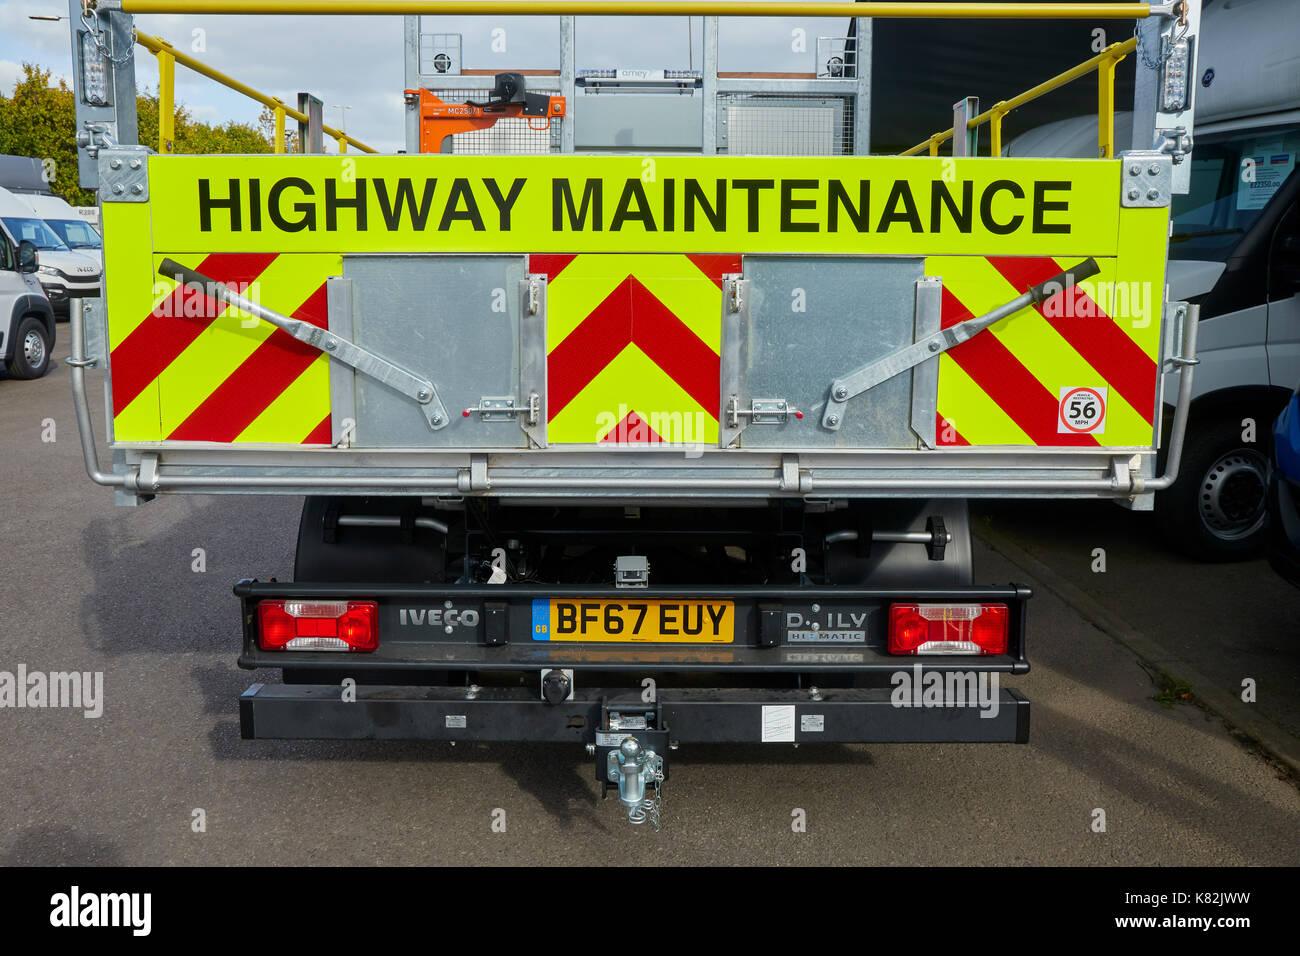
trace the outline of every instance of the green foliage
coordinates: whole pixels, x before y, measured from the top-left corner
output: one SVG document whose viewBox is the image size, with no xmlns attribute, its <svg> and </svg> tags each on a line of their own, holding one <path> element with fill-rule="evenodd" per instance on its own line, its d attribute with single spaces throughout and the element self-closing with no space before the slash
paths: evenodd
<svg viewBox="0 0 1300 956">
<path fill-rule="evenodd" d="M 230 154 L 269 153 L 272 148 L 270 141 L 256 128 L 248 124 L 231 121 L 217 127 L 195 120 L 184 106 L 178 104 L 175 109 L 173 123 L 173 154 Z M 137 96 L 138 141 L 157 150 L 158 144 L 159 104 L 158 96 L 147 93 Z"/>
<path fill-rule="evenodd" d="M 1159 689 L 1152 699 L 1160 703 L 1164 708 L 1169 709 L 1179 703 L 1186 703 L 1192 700 L 1194 693 L 1190 685 L 1183 679 L 1174 677 L 1163 671 L 1159 671 L 1155 679 Z"/>
<path fill-rule="evenodd" d="M 11 97 L 0 93 L 0 154 L 34 157 L 45 161 L 52 191 L 74 205 L 90 205 L 95 202 L 93 193 L 78 186 L 75 138 L 75 107 L 72 90 L 61 79 L 55 87 L 50 85 L 51 72 L 31 63 L 23 63 L 23 76 L 17 83 Z M 182 104 L 175 107 L 173 152 L 195 154 L 230 154 L 267 153 L 272 150 L 271 137 L 264 123 L 262 131 L 249 124 L 231 121 L 221 125 L 211 125 L 196 120 Z M 157 150 L 159 107 L 158 96 L 146 93 L 137 97 L 138 141 Z"/>
<path fill-rule="evenodd" d="M 77 186 L 77 168 L 73 93 L 63 80 L 51 89 L 49 72 L 31 64 L 23 64 L 23 78 L 17 82 L 11 98 L 0 93 L 0 154 L 27 156 L 44 160 L 52 191 L 76 206 L 93 204 L 93 194 Z"/>
<path fill-rule="evenodd" d="M 258 127 L 267 142 L 274 144 L 275 127 L 274 114 L 270 108 L 264 106 L 258 120 Z M 299 136 L 296 121 L 286 118 L 285 129 L 285 152 L 290 153 L 297 153 Z"/>
</svg>

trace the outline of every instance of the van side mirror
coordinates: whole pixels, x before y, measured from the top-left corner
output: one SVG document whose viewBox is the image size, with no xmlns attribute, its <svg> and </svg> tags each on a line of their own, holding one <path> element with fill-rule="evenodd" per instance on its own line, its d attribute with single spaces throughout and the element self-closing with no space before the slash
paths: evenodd
<svg viewBox="0 0 1300 956">
<path fill-rule="evenodd" d="M 21 240 L 18 246 L 17 255 L 18 273 L 35 273 L 38 267 L 37 256 L 37 249 L 34 243 L 28 240 Z"/>
</svg>

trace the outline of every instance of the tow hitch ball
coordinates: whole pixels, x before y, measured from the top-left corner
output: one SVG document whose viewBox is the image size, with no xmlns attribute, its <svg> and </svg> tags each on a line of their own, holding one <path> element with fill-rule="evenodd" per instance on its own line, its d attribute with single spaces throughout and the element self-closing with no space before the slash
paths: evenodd
<svg viewBox="0 0 1300 956">
<path fill-rule="evenodd" d="M 645 750 L 635 738 L 629 736 L 623 740 L 617 749 L 608 751 L 606 762 L 607 780 L 618 784 L 619 801 L 625 809 L 629 823 L 638 825 L 650 820 L 654 829 L 659 830 L 660 790 L 663 779 L 663 758 L 652 750 Z"/>
</svg>

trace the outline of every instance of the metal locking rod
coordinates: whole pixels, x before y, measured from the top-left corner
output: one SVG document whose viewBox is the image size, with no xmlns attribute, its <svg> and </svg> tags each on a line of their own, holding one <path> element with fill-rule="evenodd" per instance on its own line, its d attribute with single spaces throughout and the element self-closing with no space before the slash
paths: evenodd
<svg viewBox="0 0 1300 956">
<path fill-rule="evenodd" d="M 199 287 L 205 294 L 272 324 L 298 340 L 327 354 L 359 372 L 377 380 L 418 403 L 431 428 L 437 430 L 449 425 L 449 418 L 432 381 L 421 378 L 329 331 L 305 321 L 289 317 L 264 307 L 234 292 L 223 284 L 165 257 L 158 267 L 158 274 L 184 285 Z"/>
<path fill-rule="evenodd" d="M 845 407 L 851 398 L 966 341 L 1005 318 L 1030 305 L 1035 305 L 1099 273 L 1101 268 L 1093 257 L 1085 261 L 1030 289 L 1013 300 L 987 313 L 961 322 L 860 368 L 832 382 L 822 424 L 829 430 L 838 430 L 843 422 Z"/>
</svg>

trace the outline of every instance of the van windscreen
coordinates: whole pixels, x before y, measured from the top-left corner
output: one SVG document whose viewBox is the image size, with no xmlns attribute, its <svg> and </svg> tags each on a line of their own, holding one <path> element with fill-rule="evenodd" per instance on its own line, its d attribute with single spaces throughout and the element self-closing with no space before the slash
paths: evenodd
<svg viewBox="0 0 1300 956">
<path fill-rule="evenodd" d="M 102 249 L 102 241 L 100 235 L 87 223 L 77 220 L 46 219 L 46 223 L 59 237 L 67 246 L 73 249 Z"/>
<path fill-rule="evenodd" d="M 1170 259 L 1225 262 L 1283 184 L 1295 172 L 1297 155 L 1300 151 L 1300 126 L 1291 125 L 1204 135 L 1196 140 L 1191 163 L 1190 192 L 1174 198 L 1172 231 L 1169 248 Z"/>
<path fill-rule="evenodd" d="M 32 242 L 40 251 L 68 251 L 68 247 L 64 242 L 43 220 L 34 218 L 6 217 L 1 220 L 15 244 L 25 240 Z"/>
</svg>

